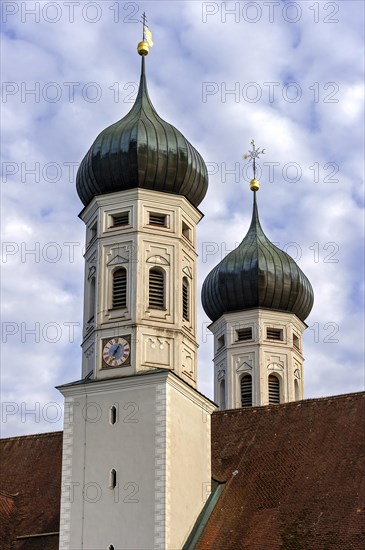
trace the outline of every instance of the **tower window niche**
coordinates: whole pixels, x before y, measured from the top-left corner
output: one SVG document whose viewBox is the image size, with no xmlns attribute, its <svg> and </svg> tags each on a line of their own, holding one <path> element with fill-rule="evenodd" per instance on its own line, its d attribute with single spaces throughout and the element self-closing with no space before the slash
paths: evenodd
<svg viewBox="0 0 365 550">
<path fill-rule="evenodd" d="M 183 221 L 182 224 L 182 235 L 187 239 L 191 241 L 191 230 L 189 226 Z"/>
<path fill-rule="evenodd" d="M 126 304 L 127 302 L 126 298 L 127 280 L 127 273 L 125 268 L 120 268 L 113 272 L 113 287 L 112 304 L 113 308 L 126 308 Z"/>
<path fill-rule="evenodd" d="M 182 283 L 182 297 L 183 315 L 183 319 L 187 321 L 191 320 L 190 319 L 189 311 L 190 307 L 189 284 L 188 279 L 184 276 Z"/>
<path fill-rule="evenodd" d="M 90 228 L 90 243 L 97 235 L 97 223 L 95 220 L 95 222 Z"/>
<path fill-rule="evenodd" d="M 279 341 L 282 341 L 283 339 L 283 332 L 281 329 L 273 328 L 267 328 L 267 339 Z"/>
<path fill-rule="evenodd" d="M 111 425 L 114 425 L 117 421 L 117 408 L 114 406 L 112 406 L 109 411 L 109 421 Z"/>
<path fill-rule="evenodd" d="M 118 227 L 125 226 L 129 225 L 129 212 L 127 211 L 125 212 L 121 212 L 117 214 L 113 214 L 112 217 L 112 227 Z"/>
<path fill-rule="evenodd" d="M 219 399 L 220 409 L 224 409 L 225 407 L 225 379 L 222 379 L 219 386 Z"/>
<path fill-rule="evenodd" d="M 299 391 L 299 384 L 298 380 L 295 380 L 294 383 L 295 397 L 295 401 L 296 401 L 300 400 Z"/>
<path fill-rule="evenodd" d="M 89 297 L 89 318 L 88 322 L 91 322 L 94 318 L 95 314 L 96 296 L 96 280 L 94 275 L 90 280 L 90 284 L 89 291 L 90 292 Z"/>
<path fill-rule="evenodd" d="M 300 350 L 300 348 L 299 337 L 295 334 L 293 332 L 293 345 L 296 349 Z"/>
<path fill-rule="evenodd" d="M 219 350 L 225 346 L 225 336 L 224 334 L 217 338 L 217 350 Z"/>
<path fill-rule="evenodd" d="M 156 267 L 149 269 L 149 307 L 153 309 L 165 309 L 165 272 L 161 268 Z"/>
<path fill-rule="evenodd" d="M 269 404 L 280 404 L 280 381 L 277 376 L 273 375 L 269 375 L 268 380 L 268 386 Z"/>
<path fill-rule="evenodd" d="M 150 212 L 149 215 L 149 225 L 157 226 L 162 227 L 167 227 L 167 216 L 166 214 L 154 213 Z"/>
<path fill-rule="evenodd" d="M 113 469 L 110 471 L 109 478 L 109 485 L 110 489 L 114 489 L 116 487 L 117 483 L 117 474 L 115 469 Z"/>
<path fill-rule="evenodd" d="M 246 327 L 248 328 L 243 328 L 236 330 L 236 334 L 237 340 L 235 341 L 239 341 L 252 340 L 252 327 Z"/>
<path fill-rule="evenodd" d="M 252 379 L 251 375 L 247 374 L 242 376 L 240 384 L 241 392 L 241 406 L 244 407 L 251 407 L 252 405 Z"/>
<path fill-rule="evenodd" d="M 114 545 L 109 545 L 107 550 L 115 550 L 115 549 Z"/>
</svg>

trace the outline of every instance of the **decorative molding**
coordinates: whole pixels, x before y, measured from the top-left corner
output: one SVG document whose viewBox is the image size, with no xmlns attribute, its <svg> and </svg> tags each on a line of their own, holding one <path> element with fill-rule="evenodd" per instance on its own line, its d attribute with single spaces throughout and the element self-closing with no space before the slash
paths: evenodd
<svg viewBox="0 0 365 550">
<path fill-rule="evenodd" d="M 108 267 L 115 266 L 113 265 L 118 265 L 126 263 L 129 263 L 129 258 L 125 258 L 124 256 L 117 255 L 111 259 L 107 264 Z"/>
<path fill-rule="evenodd" d="M 192 279 L 193 278 L 192 269 L 188 266 L 186 266 L 183 268 L 183 272 L 188 278 Z"/>
<path fill-rule="evenodd" d="M 294 376 L 298 379 L 300 380 L 301 378 L 300 370 L 298 368 L 294 370 Z"/>
<path fill-rule="evenodd" d="M 164 382 L 156 386 L 156 410 L 155 439 L 155 514 L 154 523 L 155 527 L 154 544 L 154 550 L 164 550 L 166 547 L 166 504 L 167 466 L 167 446 L 166 442 L 167 432 L 167 387 Z"/>
<path fill-rule="evenodd" d="M 65 400 L 65 411 L 63 437 L 62 468 L 61 496 L 60 521 L 59 550 L 69 550 L 70 546 L 71 526 L 71 499 L 72 477 L 72 465 L 73 443 L 73 420 L 74 416 L 73 409 L 73 398 L 69 398 Z"/>
<path fill-rule="evenodd" d="M 88 272 L 88 280 L 89 280 L 95 275 L 96 271 L 96 267 L 97 266 L 93 265 L 89 267 Z"/>
<path fill-rule="evenodd" d="M 182 351 L 183 351 L 182 364 L 182 371 L 184 372 L 191 377 L 195 376 L 194 375 L 194 359 L 193 355 L 189 349 L 185 347 L 184 347 Z"/>
<path fill-rule="evenodd" d="M 217 378 L 218 381 L 225 377 L 225 371 L 226 370 L 222 369 L 218 371 Z"/>
<path fill-rule="evenodd" d="M 90 346 L 85 352 L 85 356 L 88 360 L 94 353 L 94 344 Z"/>
<path fill-rule="evenodd" d="M 148 257 L 146 261 L 148 263 L 159 265 L 170 265 L 170 263 L 164 258 L 160 255 L 154 255 L 149 257 Z"/>
<path fill-rule="evenodd" d="M 245 361 L 236 369 L 237 374 L 238 373 L 243 372 L 245 371 L 249 371 L 253 369 L 252 365 Z"/>
<path fill-rule="evenodd" d="M 95 250 L 89 259 L 88 262 L 88 263 L 92 265 L 95 265 L 97 262 L 97 254 Z"/>
<path fill-rule="evenodd" d="M 233 361 L 234 361 L 233 365 L 236 372 L 237 373 L 243 372 L 246 371 L 250 371 L 253 369 L 255 356 L 253 352 L 241 354 L 240 355 L 236 354 L 233 357 Z"/>
<path fill-rule="evenodd" d="M 149 366 L 173 367 L 172 362 L 173 339 L 169 338 L 157 337 L 150 335 L 142 335 L 144 340 L 143 345 L 143 364 Z"/>
<path fill-rule="evenodd" d="M 270 370 L 279 371 L 283 371 L 284 369 L 284 364 L 281 362 L 273 362 L 269 364 L 268 363 L 267 369 Z"/>
</svg>

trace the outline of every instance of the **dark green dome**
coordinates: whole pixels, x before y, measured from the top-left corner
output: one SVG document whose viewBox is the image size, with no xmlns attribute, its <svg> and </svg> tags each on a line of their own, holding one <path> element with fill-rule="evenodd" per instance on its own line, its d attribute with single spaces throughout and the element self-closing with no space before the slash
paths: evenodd
<svg viewBox="0 0 365 550">
<path fill-rule="evenodd" d="M 186 197 L 194 206 L 198 206 L 205 196 L 208 185 L 207 168 L 200 154 L 176 128 L 162 119 L 157 113 L 152 104 L 148 94 L 145 73 L 145 60 L 142 56 L 142 69 L 138 94 L 132 109 L 124 118 L 102 131 L 96 139 L 81 163 L 77 175 L 77 191 L 82 202 L 87 206 L 94 196 L 135 188 L 141 188 L 182 195 Z"/>
<path fill-rule="evenodd" d="M 225 313 L 255 308 L 259 307 L 288 312 L 296 314 L 298 318 L 304 321 L 312 309 L 314 298 L 312 286 L 307 278 L 292 258 L 269 241 L 262 229 L 259 220 L 256 201 L 256 193 L 254 193 L 254 202 L 252 220 L 248 233 L 238 247 L 227 255 L 208 275 L 204 282 L 202 290 L 202 302 L 204 310 L 211 320 L 215 321 Z"/>
</svg>

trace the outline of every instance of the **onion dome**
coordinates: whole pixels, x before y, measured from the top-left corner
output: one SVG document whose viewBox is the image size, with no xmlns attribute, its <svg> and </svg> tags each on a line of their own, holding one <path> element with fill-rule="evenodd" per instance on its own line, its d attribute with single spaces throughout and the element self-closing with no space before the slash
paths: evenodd
<svg viewBox="0 0 365 550">
<path fill-rule="evenodd" d="M 304 322 L 312 309 L 314 297 L 312 287 L 308 279 L 290 256 L 270 242 L 262 230 L 259 219 L 256 201 L 256 192 L 254 192 L 254 200 L 252 220 L 247 234 L 239 246 L 225 257 L 208 275 L 204 282 L 202 290 L 202 304 L 207 315 L 214 322 L 225 313 L 250 309 L 258 307 L 293 313 Z"/>
<path fill-rule="evenodd" d="M 103 130 L 96 139 L 81 163 L 78 171 L 76 184 L 78 195 L 85 206 L 92 200 L 94 196 L 136 188 L 140 188 L 181 195 L 185 196 L 194 206 L 198 206 L 205 196 L 208 185 L 208 176 L 205 162 L 199 153 L 175 127 L 162 119 L 157 113 L 148 95 L 145 71 L 145 58 L 142 56 L 142 67 L 138 94 L 132 109 L 124 118 Z"/>
</svg>

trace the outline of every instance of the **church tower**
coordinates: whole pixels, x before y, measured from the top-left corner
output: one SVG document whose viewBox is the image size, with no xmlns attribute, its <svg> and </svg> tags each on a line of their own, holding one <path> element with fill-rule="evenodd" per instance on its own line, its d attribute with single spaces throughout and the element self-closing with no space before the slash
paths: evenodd
<svg viewBox="0 0 365 550">
<path fill-rule="evenodd" d="M 159 116 L 152 104 L 147 90 L 145 58 L 152 43 L 148 29 L 144 23 L 144 40 L 137 46 L 141 59 L 141 76 L 137 98 L 130 112 L 122 119 L 101 132 L 82 161 L 77 176 L 77 191 L 85 207 L 80 215 L 86 226 L 84 316 L 81 380 L 59 387 L 65 399 L 60 545 L 61 550 L 169 549 L 182 547 L 210 492 L 210 415 L 216 406 L 197 391 L 196 288 L 196 226 L 202 215 L 198 208 L 207 190 L 208 180 L 206 165 L 198 152 L 178 130 Z"/>
<path fill-rule="evenodd" d="M 253 210 L 251 224 L 247 234 L 239 246 L 229 254 L 208 274 L 202 289 L 202 301 L 205 312 L 213 322 L 209 327 L 214 336 L 214 375 L 215 401 L 223 409 L 282 403 L 303 399 L 303 362 L 302 334 L 306 327 L 305 320 L 313 307 L 313 292 L 310 282 L 292 258 L 269 241 L 262 229 L 259 219 L 256 195 L 259 189 L 259 182 L 256 178 L 256 158 L 265 151 L 256 148 L 252 139 L 252 150 L 247 157 L 253 161 L 254 177 L 250 185 L 253 195 Z"/>
</svg>

